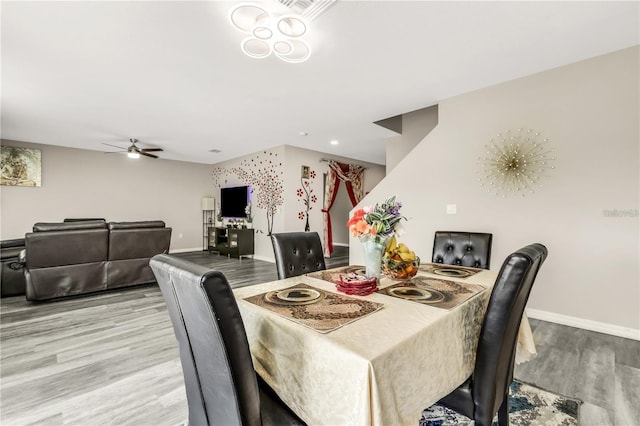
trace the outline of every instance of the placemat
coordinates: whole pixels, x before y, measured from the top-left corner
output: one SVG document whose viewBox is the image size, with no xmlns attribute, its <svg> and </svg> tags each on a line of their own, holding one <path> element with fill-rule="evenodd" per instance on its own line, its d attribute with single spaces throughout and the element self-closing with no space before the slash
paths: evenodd
<svg viewBox="0 0 640 426">
<path fill-rule="evenodd" d="M 423 276 L 417 276 L 409 280 L 403 281 L 382 289 L 378 290 L 379 293 L 411 301 L 444 309 L 451 309 L 484 290 L 484 286 L 473 284 L 463 283 L 431 278 Z"/>
<path fill-rule="evenodd" d="M 383 304 L 346 296 L 325 291 L 302 283 L 284 289 L 268 292 L 246 298 L 244 300 L 274 312 L 288 319 L 313 329 L 321 333 L 328 333 L 383 308 Z"/>
<path fill-rule="evenodd" d="M 330 282 L 335 284 L 339 279 L 341 274 L 345 275 L 351 273 L 361 275 L 365 275 L 365 267 L 358 265 L 349 265 L 351 266 L 338 267 L 306 274 L 306 276 L 319 279 Z"/>
<path fill-rule="evenodd" d="M 465 278 L 474 275 L 483 270 L 482 269 L 437 263 L 427 263 L 419 265 L 419 271 L 443 276 L 453 278 Z"/>
</svg>

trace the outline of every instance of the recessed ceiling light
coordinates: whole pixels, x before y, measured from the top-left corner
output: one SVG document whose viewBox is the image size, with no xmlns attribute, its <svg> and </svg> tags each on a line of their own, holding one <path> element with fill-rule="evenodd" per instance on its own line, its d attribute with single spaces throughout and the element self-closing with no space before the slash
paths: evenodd
<svg viewBox="0 0 640 426">
<path fill-rule="evenodd" d="M 338 145 L 339 143 L 339 141 L 337 140 L 331 140 L 330 143 L 332 145 Z"/>
<path fill-rule="evenodd" d="M 219 153 L 222 151 L 218 149 L 212 149 L 210 150 L 209 151 L 209 152 L 214 153 Z"/>
<path fill-rule="evenodd" d="M 307 136 L 308 134 L 308 132 L 302 131 L 298 133 L 300 134 L 298 135 L 303 136 Z"/>
</svg>

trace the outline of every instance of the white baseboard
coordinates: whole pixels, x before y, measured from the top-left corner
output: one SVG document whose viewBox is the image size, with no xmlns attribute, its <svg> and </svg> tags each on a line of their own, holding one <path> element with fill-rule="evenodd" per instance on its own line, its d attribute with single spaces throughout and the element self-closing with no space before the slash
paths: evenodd
<svg viewBox="0 0 640 426">
<path fill-rule="evenodd" d="M 635 329 L 579 318 L 559 314 L 535 309 L 526 309 L 527 317 L 560 324 L 583 329 L 612 335 L 616 336 L 640 341 L 640 329 Z"/>
<path fill-rule="evenodd" d="M 182 249 L 171 249 L 169 253 L 170 254 L 178 253 L 193 252 L 198 252 L 200 251 L 207 252 L 201 248 L 184 248 Z M 275 259 L 272 258 L 255 255 L 252 257 L 257 260 L 265 261 L 271 263 L 275 263 Z"/>
<path fill-rule="evenodd" d="M 176 249 L 170 249 L 169 254 L 178 253 L 190 252 L 203 251 L 207 251 L 205 250 L 204 250 L 200 247 L 196 248 L 192 248 Z"/>
<path fill-rule="evenodd" d="M 276 259 L 267 257 L 255 255 L 253 257 L 254 259 L 263 261 L 271 263 L 275 263 L 275 260 Z"/>
</svg>

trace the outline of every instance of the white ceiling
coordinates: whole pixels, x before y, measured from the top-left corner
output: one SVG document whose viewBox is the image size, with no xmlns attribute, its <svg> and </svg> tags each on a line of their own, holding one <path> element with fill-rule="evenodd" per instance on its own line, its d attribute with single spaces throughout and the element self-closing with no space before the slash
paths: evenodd
<svg viewBox="0 0 640 426">
<path fill-rule="evenodd" d="M 143 146 L 161 146 L 163 158 L 211 164 L 271 147 L 287 144 L 380 164 L 385 164 L 385 139 L 395 134 L 372 122 L 439 103 L 442 99 L 505 81 L 639 44 L 639 2 L 518 2 L 338 1 L 312 22 L 307 40 L 312 46 L 312 57 L 306 62 L 294 65 L 275 58 L 251 59 L 238 49 L 243 35 L 229 24 L 228 13 L 234 2 L 141 1 L 133 2 L 2 2 L 2 138 L 30 142 L 103 151 L 111 150 L 103 142 L 126 147 L 129 138 L 138 138 Z M 333 138 L 340 140 L 339 146 L 328 145 Z"/>
</svg>

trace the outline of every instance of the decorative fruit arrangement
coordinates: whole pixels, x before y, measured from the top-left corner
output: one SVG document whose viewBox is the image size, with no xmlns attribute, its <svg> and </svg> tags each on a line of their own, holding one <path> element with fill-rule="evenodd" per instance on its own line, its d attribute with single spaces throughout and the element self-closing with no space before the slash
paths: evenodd
<svg viewBox="0 0 640 426">
<path fill-rule="evenodd" d="M 403 243 L 398 243 L 396 237 L 393 235 L 387 246 L 382 259 L 382 267 L 385 274 L 392 278 L 401 279 L 411 278 L 417 274 L 420 261 L 419 257 Z"/>
</svg>

